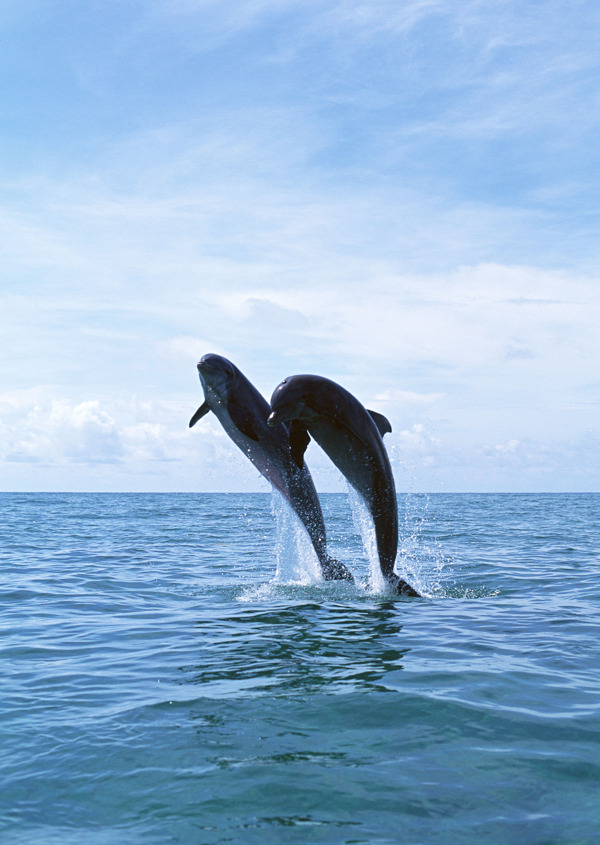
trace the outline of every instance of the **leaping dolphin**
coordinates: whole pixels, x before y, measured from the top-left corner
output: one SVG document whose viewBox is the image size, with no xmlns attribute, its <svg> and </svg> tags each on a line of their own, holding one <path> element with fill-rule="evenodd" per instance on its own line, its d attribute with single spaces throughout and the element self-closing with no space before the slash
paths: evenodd
<svg viewBox="0 0 600 845">
<path fill-rule="evenodd" d="M 398 543 L 398 513 L 395 485 L 389 459 L 382 439 L 384 434 L 391 431 L 391 425 L 383 415 L 368 410 L 347 390 L 329 379 L 313 375 L 295 375 L 284 380 L 275 390 L 271 399 L 271 413 L 268 419 L 268 425 L 277 430 L 277 424 L 290 422 L 290 450 L 299 469 L 303 467 L 303 457 L 311 435 L 327 454 L 366 503 L 374 523 L 379 560 L 382 573 L 392 591 L 398 595 L 419 596 L 418 592 L 394 572 Z"/>
<path fill-rule="evenodd" d="M 346 566 L 329 555 L 326 546 L 326 531 L 320 503 L 308 467 L 295 463 L 290 452 L 288 427 L 271 428 L 266 424 L 270 409 L 266 400 L 234 364 L 220 355 L 207 354 L 200 360 L 197 367 L 206 399 L 189 421 L 190 428 L 211 410 L 216 415 L 228 435 L 265 477 L 285 498 L 301 521 L 309 535 L 319 561 L 324 580 L 354 580 Z"/>
</svg>

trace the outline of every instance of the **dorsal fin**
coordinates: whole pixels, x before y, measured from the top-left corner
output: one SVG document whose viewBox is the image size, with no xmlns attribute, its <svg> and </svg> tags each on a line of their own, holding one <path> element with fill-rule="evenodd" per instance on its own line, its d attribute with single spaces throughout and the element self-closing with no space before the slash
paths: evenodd
<svg viewBox="0 0 600 845">
<path fill-rule="evenodd" d="M 198 421 L 210 411 L 210 408 L 206 400 L 197 410 L 194 414 L 190 420 L 189 425 L 190 428 L 194 426 Z"/>
<path fill-rule="evenodd" d="M 301 470 L 304 465 L 304 454 L 311 438 L 305 426 L 297 420 L 293 420 L 290 427 L 289 442 L 291 454 L 294 461 Z"/>
<path fill-rule="evenodd" d="M 377 412 L 367 409 L 369 414 L 375 423 L 377 427 L 382 438 L 387 433 L 391 433 L 392 429 L 391 425 L 388 419 L 383 415 Z"/>
</svg>

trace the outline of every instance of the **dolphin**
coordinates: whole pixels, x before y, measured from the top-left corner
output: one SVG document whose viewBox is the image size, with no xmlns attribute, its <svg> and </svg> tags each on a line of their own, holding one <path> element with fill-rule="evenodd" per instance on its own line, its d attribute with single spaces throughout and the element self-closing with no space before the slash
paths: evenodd
<svg viewBox="0 0 600 845">
<path fill-rule="evenodd" d="M 196 364 L 206 399 L 189 421 L 190 428 L 211 410 L 216 415 L 228 435 L 265 477 L 287 500 L 308 533 L 318 558 L 324 579 L 353 581 L 352 575 L 345 565 L 329 555 L 326 546 L 326 531 L 319 499 L 307 466 L 300 466 L 293 460 L 289 445 L 289 433 L 287 427 L 269 428 L 266 421 L 271 409 L 266 400 L 234 364 L 218 354 L 207 354 Z"/>
<path fill-rule="evenodd" d="M 392 592 L 399 595 L 416 596 L 421 595 L 394 572 L 398 543 L 398 512 L 395 485 L 390 462 L 383 441 L 383 435 L 391 430 L 391 425 L 383 415 L 368 410 L 345 388 L 326 378 L 313 375 L 295 375 L 284 380 L 275 390 L 271 399 L 271 413 L 267 421 L 275 431 L 278 423 L 291 423 L 289 439 L 292 456 L 298 467 L 302 469 L 304 453 L 312 435 L 364 501 L 373 520 L 381 571 Z"/>
</svg>

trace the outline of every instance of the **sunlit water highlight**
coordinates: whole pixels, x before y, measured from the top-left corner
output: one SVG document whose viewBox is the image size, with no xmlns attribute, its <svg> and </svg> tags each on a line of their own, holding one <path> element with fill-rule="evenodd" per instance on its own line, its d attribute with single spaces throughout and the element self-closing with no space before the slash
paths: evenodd
<svg viewBox="0 0 600 845">
<path fill-rule="evenodd" d="M 0 495 L 0 655 L 2 662 L 0 709 L 0 842 L 5 843 L 340 843 L 596 843 L 600 826 L 600 666 L 599 495 L 445 495 L 400 497 L 400 573 L 425 594 L 423 599 L 390 598 L 377 587 L 367 526 L 345 496 L 322 496 L 332 554 L 352 568 L 357 584 L 321 582 L 313 551 L 283 507 L 269 495 L 5 494 Z"/>
</svg>

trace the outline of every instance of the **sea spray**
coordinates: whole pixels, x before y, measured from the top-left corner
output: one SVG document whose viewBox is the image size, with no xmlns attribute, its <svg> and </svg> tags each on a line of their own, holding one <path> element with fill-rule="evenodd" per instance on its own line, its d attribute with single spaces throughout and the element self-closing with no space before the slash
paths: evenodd
<svg viewBox="0 0 600 845">
<path fill-rule="evenodd" d="M 443 574 L 447 575 L 449 558 L 443 554 L 440 542 L 433 537 L 429 538 L 426 535 L 431 533 L 436 517 L 429 513 L 430 498 L 428 494 L 407 493 L 399 500 L 400 512 L 404 507 L 404 517 L 400 519 L 399 532 L 399 544 L 397 560 L 397 571 L 416 589 L 424 595 L 435 595 L 446 594 L 442 584 Z"/>
<path fill-rule="evenodd" d="M 449 562 L 437 540 L 429 540 L 424 537 L 424 532 L 429 526 L 428 508 L 430 499 L 425 495 L 406 495 L 404 499 L 404 518 L 400 520 L 399 531 L 399 545 L 395 568 L 397 573 L 412 586 L 424 595 L 437 595 L 446 593 L 442 584 L 443 572 Z M 376 594 L 386 592 L 387 586 L 381 570 L 373 521 L 365 502 L 357 491 L 348 484 L 348 496 L 355 528 L 361 537 L 363 546 L 369 565 L 369 591 Z"/>
<path fill-rule="evenodd" d="M 369 565 L 369 590 L 375 594 L 386 592 L 386 583 L 381 571 L 373 521 L 367 507 L 359 493 L 348 483 L 348 499 L 350 504 L 353 522 L 356 530 L 361 536 L 363 546 Z"/>
<path fill-rule="evenodd" d="M 307 532 L 292 509 L 282 495 L 278 491 L 272 490 L 271 505 L 276 524 L 275 546 L 276 568 L 275 581 L 309 584 L 322 580 L 320 567 L 318 559 Z"/>
</svg>

